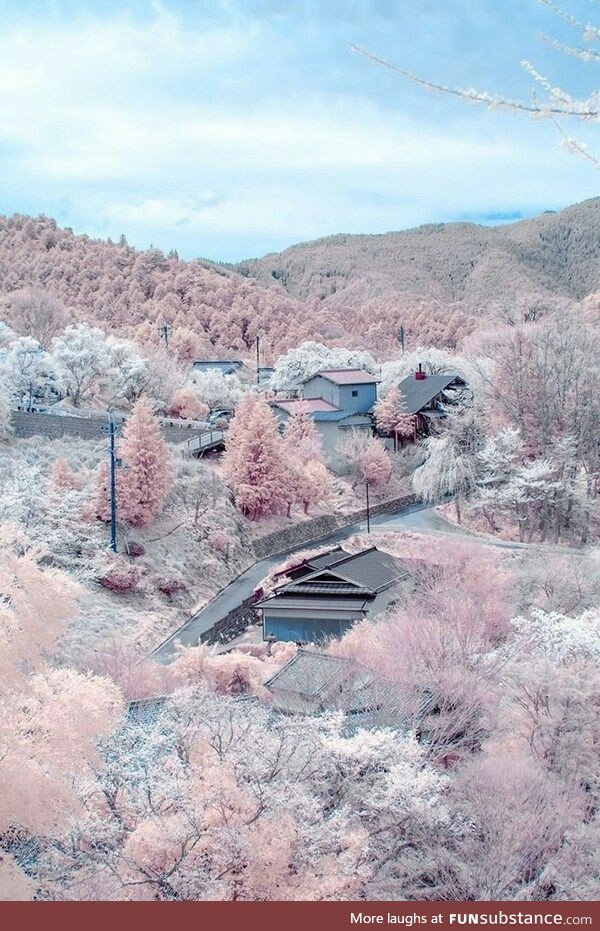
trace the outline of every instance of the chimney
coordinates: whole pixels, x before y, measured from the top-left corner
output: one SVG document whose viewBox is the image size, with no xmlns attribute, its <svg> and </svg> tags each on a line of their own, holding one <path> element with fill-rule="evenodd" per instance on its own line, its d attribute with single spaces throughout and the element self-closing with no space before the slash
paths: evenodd
<svg viewBox="0 0 600 931">
<path fill-rule="evenodd" d="M 422 363 L 420 363 L 419 362 L 417 371 L 415 373 L 415 380 L 423 380 L 427 378 L 426 374 L 422 369 Z"/>
</svg>

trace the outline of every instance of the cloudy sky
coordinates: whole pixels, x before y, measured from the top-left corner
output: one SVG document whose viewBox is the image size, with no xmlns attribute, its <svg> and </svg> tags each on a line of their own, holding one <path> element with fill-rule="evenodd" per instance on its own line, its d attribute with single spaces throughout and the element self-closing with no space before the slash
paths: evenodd
<svg viewBox="0 0 600 931">
<path fill-rule="evenodd" d="M 165 0 L 161 2 L 94 0 L 0 0 L 0 213 L 46 213 L 78 232 L 117 238 L 123 231 L 132 245 L 177 248 L 182 257 L 202 256 L 231 261 L 283 248 L 295 242 L 339 232 L 382 232 L 430 222 L 466 219 L 489 224 L 562 207 L 598 193 L 599 172 L 560 148 L 555 127 L 509 114 L 490 113 L 443 96 L 429 94 L 349 50 L 353 42 L 405 68 L 441 82 L 529 97 L 532 81 L 518 68 L 521 58 L 534 62 L 556 84 L 585 97 L 594 86 L 594 67 L 560 55 L 539 41 L 541 31 L 575 44 L 578 34 L 535 0 L 269 0 Z M 598 11 L 591 0 L 565 0 L 570 10 L 586 21 Z"/>
</svg>

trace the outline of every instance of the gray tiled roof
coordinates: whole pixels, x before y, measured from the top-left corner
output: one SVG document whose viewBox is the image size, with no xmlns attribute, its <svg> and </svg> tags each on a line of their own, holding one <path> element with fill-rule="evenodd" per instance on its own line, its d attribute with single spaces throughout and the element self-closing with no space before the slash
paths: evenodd
<svg viewBox="0 0 600 931">
<path fill-rule="evenodd" d="M 301 595 L 305 594 L 310 595 L 314 595 L 318 594 L 331 596 L 350 595 L 369 597 L 372 593 L 370 589 L 362 588 L 353 583 L 349 583 L 333 581 L 305 581 L 301 578 L 293 582 L 280 587 L 277 591 Z"/>
<path fill-rule="evenodd" d="M 339 657 L 315 651 L 299 649 L 295 656 L 280 670 L 265 683 L 266 688 L 276 687 L 290 691 L 294 691 L 307 696 L 317 696 L 326 689 L 348 679 L 360 668 L 356 662 L 344 657 Z"/>
<path fill-rule="evenodd" d="M 362 666 L 354 660 L 312 650 L 300 649 L 296 655 L 264 685 L 287 701 L 295 695 L 318 701 L 322 711 L 341 711 L 351 718 L 355 727 L 389 726 L 407 728 L 411 717 L 406 699 L 397 685 Z M 287 710 L 293 710 L 293 704 Z"/>
<path fill-rule="evenodd" d="M 409 415 L 417 413 L 442 391 L 459 379 L 459 383 L 464 383 L 463 379 L 456 374 L 446 374 L 444 375 L 429 375 L 424 379 L 415 379 L 414 375 L 407 376 L 398 386 L 406 402 L 406 410 Z"/>
<path fill-rule="evenodd" d="M 340 410 L 324 411 L 315 411 L 310 414 L 313 421 L 320 422 L 334 421 L 333 422 L 341 421 L 353 416 L 358 416 L 357 412 L 345 409 L 338 409 Z M 369 418 L 364 415 L 365 422 L 369 422 Z"/>
<path fill-rule="evenodd" d="M 221 371 L 222 374 L 232 374 L 243 366 L 243 362 L 240 360 L 198 360 L 193 363 L 193 367 L 200 371 L 216 370 Z"/>
<path fill-rule="evenodd" d="M 350 554 L 336 550 L 332 551 L 331 561 L 327 561 L 327 554 L 323 554 L 310 562 L 313 565 L 318 564 L 313 572 L 301 578 L 307 583 L 325 571 L 329 570 L 341 579 L 349 581 L 374 593 L 391 586 L 394 582 L 409 575 L 409 570 L 404 562 L 385 552 L 378 550 L 375 546 L 355 554 Z"/>
<path fill-rule="evenodd" d="M 312 597 L 295 596 L 284 592 L 275 594 L 255 604 L 256 608 L 275 607 L 279 610 L 294 609 L 303 609 L 308 613 L 313 611 L 320 612 L 334 611 L 347 612 L 353 612 L 366 611 L 373 596 L 352 598 L 347 597 L 339 598 L 325 596 L 321 598 Z"/>
</svg>

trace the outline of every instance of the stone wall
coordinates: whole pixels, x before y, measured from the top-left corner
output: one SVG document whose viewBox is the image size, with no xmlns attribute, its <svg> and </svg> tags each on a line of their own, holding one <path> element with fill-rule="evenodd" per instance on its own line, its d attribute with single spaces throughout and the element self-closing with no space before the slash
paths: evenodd
<svg viewBox="0 0 600 931">
<path fill-rule="evenodd" d="M 246 599 L 241 605 L 231 611 L 211 628 L 200 636 L 200 641 L 209 644 L 226 643 L 238 636 L 252 624 L 258 623 L 260 619 L 258 610 L 252 606 L 252 599 Z"/>
<path fill-rule="evenodd" d="M 314 519 L 302 522 L 265 536 L 255 541 L 253 548 L 258 559 L 279 554 L 315 542 L 333 533 L 337 530 L 365 520 L 367 513 L 365 508 L 348 514 L 330 515 L 324 515 Z M 411 493 L 370 506 L 370 513 L 371 517 L 387 513 L 392 513 L 401 508 L 415 502 L 416 498 Z"/>
<path fill-rule="evenodd" d="M 67 435 L 80 437 L 87 440 L 99 440 L 108 436 L 108 425 L 106 419 L 91 417 L 76 417 L 61 415 L 20 411 L 12 411 L 12 422 L 14 433 L 17 437 L 25 438 L 40 435 L 50 439 L 54 439 Z M 181 443 L 194 436 L 199 435 L 202 431 L 198 428 L 167 424 L 162 424 L 162 431 L 166 440 L 173 443 Z"/>
</svg>

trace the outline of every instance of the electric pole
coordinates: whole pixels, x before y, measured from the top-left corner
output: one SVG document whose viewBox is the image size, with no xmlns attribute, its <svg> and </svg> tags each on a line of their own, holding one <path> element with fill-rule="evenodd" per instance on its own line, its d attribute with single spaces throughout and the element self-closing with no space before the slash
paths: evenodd
<svg viewBox="0 0 600 931">
<path fill-rule="evenodd" d="M 165 345 L 165 349 L 169 350 L 168 349 L 168 344 L 170 329 L 169 323 L 165 320 L 159 328 L 160 338 L 164 339 Z"/>
<path fill-rule="evenodd" d="M 117 463 L 115 451 L 115 427 L 113 413 L 109 412 L 108 416 L 109 420 L 109 434 L 110 440 L 109 445 L 110 467 L 110 492 L 111 536 L 110 547 L 113 552 L 117 553 L 117 509 L 116 486 L 116 475 Z"/>
<path fill-rule="evenodd" d="M 365 480 L 366 494 L 366 511 L 367 529 L 367 533 L 370 534 L 370 512 L 369 489 L 369 480 L 367 479 Z"/>
<path fill-rule="evenodd" d="M 398 336 L 399 341 L 401 345 L 401 349 L 404 354 L 405 346 L 405 331 L 403 325 L 401 325 L 400 328 Z"/>
<path fill-rule="evenodd" d="M 256 337 L 256 378 L 257 384 L 260 384 L 260 337 L 258 334 Z"/>
</svg>

